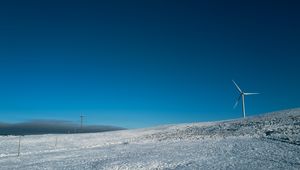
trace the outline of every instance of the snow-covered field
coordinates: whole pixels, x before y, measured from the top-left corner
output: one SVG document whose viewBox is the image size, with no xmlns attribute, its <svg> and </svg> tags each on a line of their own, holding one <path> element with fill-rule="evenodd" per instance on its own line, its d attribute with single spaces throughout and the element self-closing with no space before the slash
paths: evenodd
<svg viewBox="0 0 300 170">
<path fill-rule="evenodd" d="M 21 156 L 17 156 L 19 138 L 15 136 L 4 136 L 0 137 L 0 169 L 24 169 L 28 170 L 41 169 L 106 169 L 110 170 L 119 169 L 126 169 L 130 170 L 139 169 L 252 169 L 300 169 L 300 109 L 294 109 L 271 113 L 265 115 L 227 121 L 172 125 L 143 129 L 127 130 L 101 133 L 81 134 L 51 135 L 39 135 L 25 136 L 21 138 Z"/>
</svg>

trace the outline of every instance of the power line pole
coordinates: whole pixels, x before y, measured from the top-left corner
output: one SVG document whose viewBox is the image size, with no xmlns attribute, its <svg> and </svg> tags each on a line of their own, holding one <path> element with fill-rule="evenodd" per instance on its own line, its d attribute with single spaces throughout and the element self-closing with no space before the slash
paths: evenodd
<svg viewBox="0 0 300 170">
<path fill-rule="evenodd" d="M 56 135 L 55 140 L 55 150 L 57 148 L 57 144 L 58 138 Z"/>
<path fill-rule="evenodd" d="M 81 114 L 80 117 L 80 128 L 82 132 L 83 124 L 83 118 L 86 117 Z"/>
<path fill-rule="evenodd" d="M 21 142 L 21 136 L 19 136 L 18 149 L 18 156 L 17 154 L 18 158 L 20 156 L 20 152 Z"/>
</svg>

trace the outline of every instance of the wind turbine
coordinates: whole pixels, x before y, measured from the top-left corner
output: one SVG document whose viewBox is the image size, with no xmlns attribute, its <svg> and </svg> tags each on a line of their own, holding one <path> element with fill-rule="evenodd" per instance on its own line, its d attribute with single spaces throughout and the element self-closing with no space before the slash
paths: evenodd
<svg viewBox="0 0 300 170">
<path fill-rule="evenodd" d="M 244 118 L 246 117 L 245 104 L 245 96 L 253 95 L 260 94 L 258 93 L 249 93 L 243 92 L 234 80 L 232 80 L 233 82 L 240 94 L 234 106 L 235 109 L 238 104 L 241 98 L 242 98 L 242 110 Z"/>
</svg>

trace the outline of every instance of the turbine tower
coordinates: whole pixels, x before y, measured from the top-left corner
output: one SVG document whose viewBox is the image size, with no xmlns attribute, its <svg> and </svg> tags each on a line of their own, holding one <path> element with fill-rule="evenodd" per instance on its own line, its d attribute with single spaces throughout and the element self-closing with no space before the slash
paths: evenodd
<svg viewBox="0 0 300 170">
<path fill-rule="evenodd" d="M 234 80 L 232 80 L 233 82 L 240 94 L 234 106 L 235 109 L 238 104 L 241 98 L 242 98 L 242 109 L 244 119 L 246 117 L 245 104 L 245 96 L 253 95 L 260 94 L 258 93 L 249 93 L 243 92 Z"/>
</svg>

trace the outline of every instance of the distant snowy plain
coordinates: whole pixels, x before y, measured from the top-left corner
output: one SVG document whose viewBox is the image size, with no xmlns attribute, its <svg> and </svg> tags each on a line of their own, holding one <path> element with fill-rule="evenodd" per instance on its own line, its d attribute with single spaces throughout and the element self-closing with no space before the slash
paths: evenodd
<svg viewBox="0 0 300 170">
<path fill-rule="evenodd" d="M 25 136 L 21 138 L 21 156 L 17 156 L 19 136 L 0 136 L 0 169 L 6 170 L 15 169 L 33 170 L 38 169 L 48 170 L 57 169 L 98 169 L 117 170 L 126 169 L 130 170 L 141 169 L 169 170 L 186 169 L 289 169 L 300 170 L 300 109 L 291 109 L 248 118 L 215 122 L 169 125 L 151 128 L 98 133 L 83 134 L 33 135 Z"/>
</svg>

